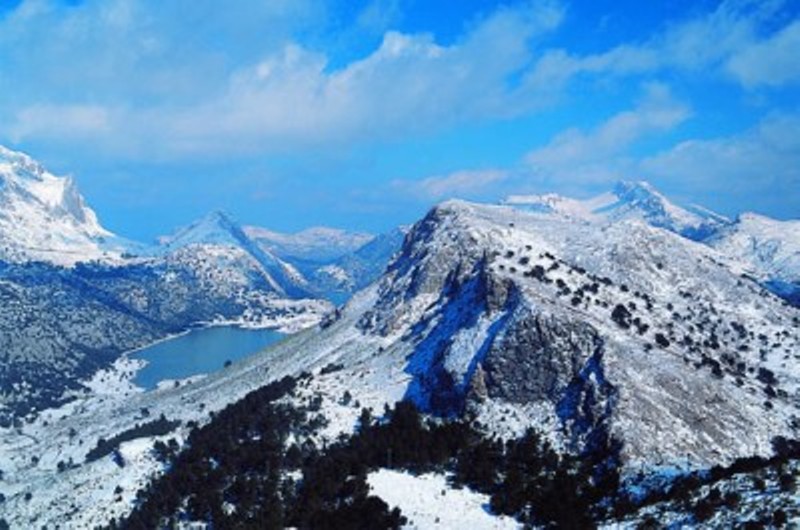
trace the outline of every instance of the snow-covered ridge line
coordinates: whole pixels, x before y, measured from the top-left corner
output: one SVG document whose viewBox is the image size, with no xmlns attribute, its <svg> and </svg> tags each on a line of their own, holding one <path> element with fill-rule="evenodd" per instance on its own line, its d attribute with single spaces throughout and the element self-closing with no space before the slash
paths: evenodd
<svg viewBox="0 0 800 530">
<path fill-rule="evenodd" d="M 727 217 L 698 206 L 683 208 L 673 203 L 648 182 L 642 181 L 621 181 L 615 185 L 612 191 L 584 200 L 574 199 L 555 194 L 537 195 L 513 195 L 506 198 L 502 203 L 535 212 L 560 215 L 592 222 L 611 222 L 629 219 L 638 219 L 696 240 L 701 239 L 720 227 L 732 223 Z"/>
<path fill-rule="evenodd" d="M 727 259 L 738 264 L 739 270 L 755 278 L 776 294 L 796 305 L 800 304 L 800 220 L 781 221 L 751 212 L 742 213 L 734 220 L 695 204 L 683 208 L 675 204 L 648 183 L 640 182 L 619 182 L 612 191 L 586 200 L 573 199 L 554 194 L 536 195 L 513 195 L 506 198 L 502 204 L 538 214 L 555 216 L 594 224 L 619 222 L 636 219 L 715 248 Z"/>
</svg>

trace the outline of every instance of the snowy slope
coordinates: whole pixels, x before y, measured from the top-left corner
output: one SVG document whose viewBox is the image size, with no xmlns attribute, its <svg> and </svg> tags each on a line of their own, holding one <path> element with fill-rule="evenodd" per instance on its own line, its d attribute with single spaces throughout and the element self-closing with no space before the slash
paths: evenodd
<svg viewBox="0 0 800 530">
<path fill-rule="evenodd" d="M 184 262 L 200 264 L 227 256 L 230 262 L 234 260 L 248 268 L 256 266 L 277 293 L 293 298 L 312 297 L 309 283 L 294 266 L 279 258 L 253 241 L 238 224 L 228 215 L 219 211 L 215 211 L 186 227 L 178 230 L 174 235 L 160 238 L 160 252 L 168 257 L 180 255 Z M 231 267 L 217 267 L 218 270 L 225 270 Z M 249 261 L 249 267 L 245 264 Z M 193 254 L 197 255 L 192 259 Z"/>
<path fill-rule="evenodd" d="M 27 155 L 0 146 L 0 259 L 17 262 L 31 260 L 37 260 L 62 265 L 71 265 L 79 261 L 98 260 L 118 260 L 125 249 L 125 243 L 100 225 L 95 214 L 85 203 L 72 178 L 53 175 Z"/>
<path fill-rule="evenodd" d="M 391 506 L 398 506 L 409 521 L 405 527 L 410 529 L 449 528 L 469 528 L 475 530 L 506 529 L 518 529 L 522 526 L 511 517 L 491 515 L 486 508 L 489 502 L 488 496 L 471 491 L 467 488 L 455 489 L 448 484 L 446 476 L 437 474 L 427 474 L 416 476 L 404 472 L 382 469 L 369 475 L 368 480 L 372 494 L 381 498 Z"/>
<path fill-rule="evenodd" d="M 17 523 L 36 513 L 36 525 L 58 522 L 90 527 L 130 510 L 131 484 L 141 484 L 156 467 L 151 454 L 136 452 L 122 469 L 109 458 L 82 464 L 85 448 L 132 425 L 144 407 L 154 416 L 205 422 L 210 412 L 283 375 L 309 371 L 315 375 L 292 396 L 302 404 L 321 395 L 320 413 L 329 421 L 318 435 L 330 441 L 355 427 L 361 406 L 380 411 L 385 404 L 409 397 L 432 414 L 472 414 L 491 432 L 507 437 L 534 426 L 562 450 L 579 450 L 598 430 L 607 429 L 622 442 L 622 459 L 627 472 L 658 467 L 699 468 L 726 463 L 737 457 L 770 453 L 773 436 L 797 437 L 800 382 L 800 313 L 738 273 L 718 251 L 635 220 L 596 225 L 568 218 L 454 201 L 438 206 L 412 228 L 400 252 L 380 281 L 358 294 L 333 317 L 227 369 L 192 382 L 145 393 L 128 390 L 123 367 L 104 376 L 111 390 L 87 395 L 16 430 L 0 430 L 1 446 L 15 449 L 0 464 L 6 472 L 7 516 Z M 54 463 L 72 455 L 78 466 L 59 475 Z M 115 503 L 112 484 L 124 484 L 121 500 Z M 69 494 L 75 510 L 57 500 Z M 29 462 L 28 454 L 43 455 L 38 465 Z M 343 403 L 345 390 L 359 406 Z M 25 501 L 26 492 L 48 492 Z M 187 431 L 183 428 L 174 435 L 181 439 Z"/>
<path fill-rule="evenodd" d="M 750 274 L 765 282 L 770 282 L 773 289 L 800 303 L 800 221 L 780 221 L 751 213 L 740 215 L 735 224 L 725 228 L 706 242 L 720 252 L 743 263 Z"/>
</svg>

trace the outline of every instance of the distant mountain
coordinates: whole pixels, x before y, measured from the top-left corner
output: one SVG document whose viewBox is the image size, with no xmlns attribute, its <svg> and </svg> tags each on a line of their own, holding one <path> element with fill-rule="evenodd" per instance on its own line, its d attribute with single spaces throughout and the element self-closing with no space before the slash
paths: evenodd
<svg viewBox="0 0 800 530">
<path fill-rule="evenodd" d="M 315 323 L 332 308 L 329 303 L 318 299 L 297 269 L 255 244 L 231 218 L 216 211 L 153 247 L 127 241 L 105 230 L 81 196 L 73 180 L 51 174 L 27 155 L 0 148 L 0 301 L 0 424 L 60 402 L 82 387 L 80 381 L 113 362 L 120 354 L 198 325 L 229 323 L 253 327 L 271 327 L 295 330 Z"/>
<path fill-rule="evenodd" d="M 557 216 L 589 223 L 613 223 L 632 219 L 642 221 L 652 226 L 665 229 L 687 238 L 710 246 L 738 264 L 741 271 L 759 280 L 764 287 L 793 304 L 800 306 L 800 221 L 780 221 L 752 213 L 741 214 L 735 221 L 697 205 L 684 208 L 673 203 L 647 182 L 620 182 L 609 192 L 587 200 L 577 200 L 554 194 L 509 196 L 502 204 L 534 213 Z"/>
<path fill-rule="evenodd" d="M 186 258 L 194 253 L 198 255 L 198 259 L 220 259 L 226 251 L 239 258 L 247 257 L 255 262 L 266 280 L 278 294 L 294 298 L 310 298 L 314 296 L 308 283 L 299 271 L 292 265 L 284 261 L 251 239 L 237 222 L 223 212 L 215 211 L 186 227 L 179 230 L 173 235 L 160 238 L 160 253 L 167 254 L 178 252 Z"/>
<path fill-rule="evenodd" d="M 364 288 L 375 281 L 383 274 L 391 260 L 401 247 L 408 228 L 404 227 L 399 227 L 391 231 L 376 236 L 354 251 L 350 252 L 327 264 L 310 266 L 307 272 L 310 282 L 329 299 L 336 300 L 346 300 L 354 293 Z"/>
<path fill-rule="evenodd" d="M 289 235 L 252 227 L 243 228 L 225 212 L 213 212 L 149 246 L 126 240 L 103 228 L 94 212 L 86 205 L 72 179 L 51 174 L 27 155 L 0 148 L 0 297 L 4 302 L 0 315 L 0 423 L 58 403 L 67 397 L 64 393 L 81 389 L 81 381 L 112 362 L 122 353 L 198 325 L 229 323 L 252 327 L 272 327 L 295 330 L 312 325 L 333 308 L 327 300 L 343 303 L 357 290 L 376 280 L 402 242 L 401 230 L 377 237 L 320 227 Z"/>
<path fill-rule="evenodd" d="M 729 225 L 731 221 L 725 217 L 698 206 L 684 208 L 674 204 L 647 182 L 632 182 L 622 181 L 617 184 L 612 191 L 587 200 L 577 200 L 553 194 L 541 195 L 521 195 L 511 196 L 504 200 L 504 204 L 536 212 L 557 214 L 590 221 L 616 221 L 628 219 L 640 219 L 653 226 L 664 228 L 693 240 L 701 240 L 716 232 L 721 227 Z"/>
<path fill-rule="evenodd" d="M 370 234 L 358 232 L 349 232 L 344 230 L 326 227 L 314 227 L 292 234 L 285 234 L 254 226 L 245 226 L 244 231 L 249 237 L 263 248 L 288 261 L 297 261 L 323 263 L 328 264 L 343 256 L 354 252 L 371 241 L 375 237 Z"/>
<path fill-rule="evenodd" d="M 352 294 L 378 279 L 401 245 L 407 229 L 401 227 L 377 236 L 323 227 L 316 227 L 293 234 L 283 234 L 248 225 L 244 230 L 248 237 L 267 253 L 273 254 L 292 267 L 303 277 L 304 285 L 317 296 L 339 303 L 346 301 Z"/>
</svg>

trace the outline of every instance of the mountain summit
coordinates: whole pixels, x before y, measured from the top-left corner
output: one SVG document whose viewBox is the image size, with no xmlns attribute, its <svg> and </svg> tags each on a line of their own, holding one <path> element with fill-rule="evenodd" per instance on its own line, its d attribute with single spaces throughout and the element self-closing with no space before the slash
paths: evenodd
<svg viewBox="0 0 800 530">
<path fill-rule="evenodd" d="M 248 240 L 237 222 L 226 213 L 220 210 L 215 210 L 185 227 L 178 229 L 174 234 L 158 238 L 159 245 L 167 249 L 174 249 L 195 244 L 216 244 L 239 245 Z"/>
<path fill-rule="evenodd" d="M 123 251 L 123 245 L 113 234 L 101 226 L 94 211 L 87 206 L 73 179 L 54 175 L 27 155 L 0 146 L 0 258 L 14 262 L 33 260 L 49 262 L 61 265 L 71 265 L 79 261 L 118 258 Z"/>
<path fill-rule="evenodd" d="M 592 221 L 617 221 L 627 219 L 639 219 L 653 226 L 666 229 L 693 240 L 701 240 L 716 232 L 721 227 L 732 223 L 726 217 L 697 206 L 681 207 L 672 202 L 649 183 L 644 181 L 619 181 L 611 191 L 586 200 L 573 199 L 554 194 L 538 195 L 513 195 L 503 200 L 504 204 L 536 212 L 557 214 Z"/>
<path fill-rule="evenodd" d="M 307 282 L 294 266 L 278 257 L 252 240 L 235 220 L 225 212 L 217 210 L 210 213 L 186 227 L 178 230 L 174 235 L 159 238 L 160 251 L 183 256 L 185 260 L 192 256 L 198 261 L 209 260 L 218 262 L 224 258 L 228 266 L 235 262 L 237 268 L 245 268 L 260 272 L 277 293 L 294 298 L 310 297 L 311 293 Z"/>
<path fill-rule="evenodd" d="M 622 221 L 637 220 L 654 227 L 665 229 L 686 238 L 714 248 L 737 266 L 740 271 L 757 279 L 766 288 L 795 305 L 800 304 L 800 221 L 781 221 L 753 213 L 743 213 L 733 220 L 697 205 L 682 207 L 675 204 L 648 183 L 623 181 L 616 184 L 612 191 L 586 200 L 573 199 L 555 194 L 509 196 L 502 203 L 515 209 L 587 223 L 613 224 Z"/>
</svg>

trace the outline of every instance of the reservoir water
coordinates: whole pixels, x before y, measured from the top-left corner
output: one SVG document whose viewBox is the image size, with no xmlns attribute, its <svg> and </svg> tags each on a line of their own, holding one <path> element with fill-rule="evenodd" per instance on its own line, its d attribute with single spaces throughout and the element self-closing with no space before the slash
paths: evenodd
<svg viewBox="0 0 800 530">
<path fill-rule="evenodd" d="M 259 329 L 255 330 L 229 326 L 220 326 L 193 330 L 183 335 L 150 346 L 129 355 L 134 359 L 144 359 L 148 364 L 138 372 L 134 379 L 135 384 L 149 390 L 155 388 L 159 382 L 168 379 L 178 379 L 200 374 L 208 373 L 223 369 L 227 361 L 234 361 L 248 356 L 283 338 L 284 334 L 273 330 Z"/>
</svg>

